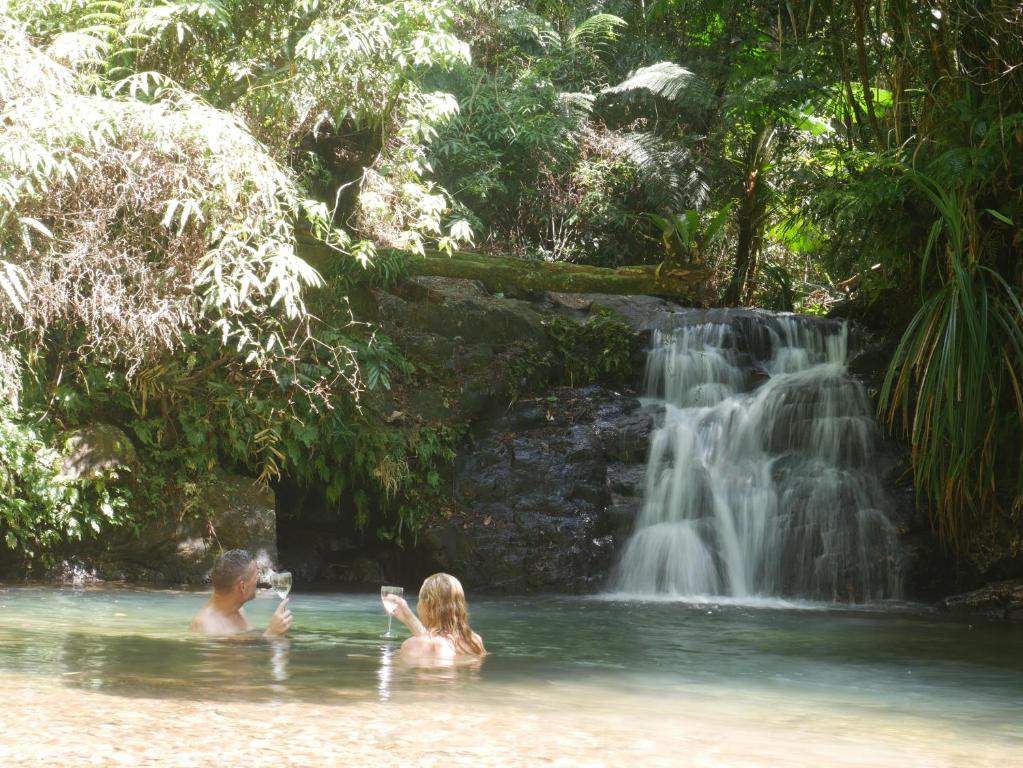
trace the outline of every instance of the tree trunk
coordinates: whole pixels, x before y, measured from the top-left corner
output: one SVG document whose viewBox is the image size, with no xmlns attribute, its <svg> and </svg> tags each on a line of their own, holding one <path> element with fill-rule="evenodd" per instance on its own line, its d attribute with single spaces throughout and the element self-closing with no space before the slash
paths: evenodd
<svg viewBox="0 0 1023 768">
<path fill-rule="evenodd" d="M 748 302 L 751 297 L 751 285 L 756 273 L 757 259 L 762 239 L 762 225 L 767 202 L 765 188 L 767 166 L 774 134 L 774 127 L 766 124 L 752 138 L 747 151 L 743 190 L 738 213 L 738 235 L 735 254 L 735 265 L 732 277 L 724 297 L 724 305 L 733 307 L 743 301 Z"/>
<path fill-rule="evenodd" d="M 864 0 L 853 0 L 854 14 L 856 32 L 857 58 L 861 86 L 863 90 L 863 95 L 868 117 L 873 128 L 878 146 L 882 144 L 882 138 L 880 124 L 875 111 L 873 100 L 873 94 L 866 55 L 866 10 L 864 6 Z"/>
</svg>

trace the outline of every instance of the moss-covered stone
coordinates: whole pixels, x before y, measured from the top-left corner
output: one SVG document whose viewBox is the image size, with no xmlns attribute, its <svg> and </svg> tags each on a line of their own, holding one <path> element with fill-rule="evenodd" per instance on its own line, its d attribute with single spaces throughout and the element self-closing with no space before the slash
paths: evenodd
<svg viewBox="0 0 1023 768">
<path fill-rule="evenodd" d="M 94 424 L 72 432 L 65 438 L 64 449 L 63 474 L 74 479 L 114 478 L 125 471 L 131 471 L 137 463 L 137 457 L 134 445 L 125 432 L 116 426 L 105 424 Z"/>
</svg>

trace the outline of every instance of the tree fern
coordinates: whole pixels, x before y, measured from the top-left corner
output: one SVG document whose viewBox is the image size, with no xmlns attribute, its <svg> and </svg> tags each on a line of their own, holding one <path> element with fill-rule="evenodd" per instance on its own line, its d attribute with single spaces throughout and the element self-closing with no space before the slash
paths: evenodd
<svg viewBox="0 0 1023 768">
<path fill-rule="evenodd" d="M 709 192 L 709 187 L 699 163 L 689 149 L 681 142 L 660 137 L 652 133 L 634 132 L 619 136 L 618 147 L 620 152 L 635 167 L 648 198 L 656 206 L 670 213 L 687 209 L 700 209 L 706 204 Z"/>
</svg>

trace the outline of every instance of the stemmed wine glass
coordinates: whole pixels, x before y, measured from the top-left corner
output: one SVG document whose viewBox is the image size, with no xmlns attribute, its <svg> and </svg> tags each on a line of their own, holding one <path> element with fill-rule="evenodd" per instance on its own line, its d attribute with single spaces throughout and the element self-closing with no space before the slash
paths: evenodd
<svg viewBox="0 0 1023 768">
<path fill-rule="evenodd" d="M 403 588 L 395 586 L 382 586 L 380 590 L 381 599 L 388 616 L 388 628 L 386 633 L 381 637 L 388 638 L 394 638 L 396 635 L 392 633 L 392 620 L 393 614 L 397 607 L 393 601 L 388 601 L 386 596 L 394 596 L 399 597 L 403 596 Z"/>
<path fill-rule="evenodd" d="M 282 600 L 288 596 L 292 586 L 292 573 L 285 571 L 280 572 L 274 572 L 270 574 L 269 579 L 271 588 Z"/>
</svg>

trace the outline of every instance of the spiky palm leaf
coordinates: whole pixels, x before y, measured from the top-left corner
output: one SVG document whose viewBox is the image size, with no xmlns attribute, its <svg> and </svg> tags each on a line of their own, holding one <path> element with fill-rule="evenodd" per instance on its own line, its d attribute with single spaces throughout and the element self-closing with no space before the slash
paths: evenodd
<svg viewBox="0 0 1023 768">
<path fill-rule="evenodd" d="M 912 441 L 916 487 L 932 506 L 932 519 L 941 538 L 956 549 L 962 543 L 965 531 L 972 529 L 977 509 L 993 510 L 998 507 L 996 477 L 999 456 L 1005 449 L 1006 399 L 1014 402 L 1016 429 L 1023 427 L 1023 310 L 1017 290 L 982 262 L 970 241 L 975 224 L 971 198 L 923 173 L 911 170 L 906 176 L 939 211 L 923 255 L 920 275 L 939 275 L 939 287 L 924 302 L 905 331 L 886 374 L 879 400 L 879 409 L 887 415 L 889 427 L 894 427 L 898 416 Z M 1023 477 L 1021 473 L 1016 502 L 1023 496 Z M 946 258 L 938 261 L 940 247 Z"/>
</svg>

